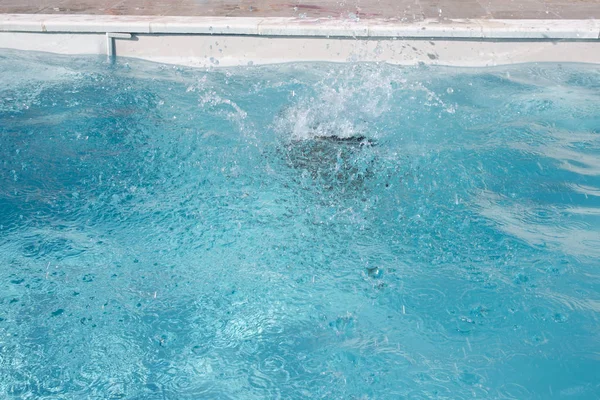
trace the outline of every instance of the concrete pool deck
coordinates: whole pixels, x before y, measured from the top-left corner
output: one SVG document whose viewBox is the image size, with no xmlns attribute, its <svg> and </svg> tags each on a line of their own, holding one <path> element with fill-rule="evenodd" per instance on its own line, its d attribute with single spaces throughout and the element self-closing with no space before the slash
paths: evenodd
<svg viewBox="0 0 600 400">
<path fill-rule="evenodd" d="M 161 62 L 205 67 L 273 63 L 295 61 L 377 61 L 401 64 L 421 63 L 466 66 L 481 66 L 539 61 L 600 63 L 600 19 L 600 0 L 529 0 L 519 1 L 493 0 L 442 0 L 317 1 L 281 3 L 263 0 L 234 2 L 229 0 L 223 1 L 177 0 L 170 2 L 139 0 L 0 0 L 0 48 L 46 51 L 64 54 L 109 54 L 141 58 Z"/>
</svg>

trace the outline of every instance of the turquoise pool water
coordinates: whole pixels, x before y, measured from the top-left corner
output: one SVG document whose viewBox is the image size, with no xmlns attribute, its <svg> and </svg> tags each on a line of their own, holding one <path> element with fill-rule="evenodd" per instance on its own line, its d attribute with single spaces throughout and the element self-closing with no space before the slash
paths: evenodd
<svg viewBox="0 0 600 400">
<path fill-rule="evenodd" d="M 41 54 L 1 51 L 0 64 L 0 397 L 13 399 L 472 399 L 597 399 L 600 395 L 600 66 L 544 64 L 479 69 L 413 68 L 368 64 L 305 64 L 208 70 L 186 69 L 128 60 L 109 65 L 101 58 L 66 58 Z"/>
</svg>

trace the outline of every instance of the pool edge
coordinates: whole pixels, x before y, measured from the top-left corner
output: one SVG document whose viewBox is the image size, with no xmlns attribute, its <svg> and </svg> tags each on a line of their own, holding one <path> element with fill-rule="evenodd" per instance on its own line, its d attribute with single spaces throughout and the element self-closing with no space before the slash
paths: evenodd
<svg viewBox="0 0 600 400">
<path fill-rule="evenodd" d="M 446 20 L 428 19 L 411 23 L 389 19 L 373 19 L 293 18 L 124 16 L 94 15 L 0 14 L 0 48 L 45 51 L 63 54 L 101 54 L 106 53 L 176 64 L 200 66 L 223 66 L 301 61 L 370 61 L 409 64 L 419 63 L 470 66 L 508 64 L 540 61 L 600 63 L 600 20 L 504 20 L 460 19 Z M 109 33 L 125 33 L 134 35 L 134 40 L 122 40 L 110 37 Z"/>
</svg>

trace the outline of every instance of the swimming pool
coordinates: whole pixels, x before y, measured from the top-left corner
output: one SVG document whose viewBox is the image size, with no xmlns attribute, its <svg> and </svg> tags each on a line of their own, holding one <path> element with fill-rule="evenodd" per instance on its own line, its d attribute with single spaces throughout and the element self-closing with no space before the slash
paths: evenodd
<svg viewBox="0 0 600 400">
<path fill-rule="evenodd" d="M 3 397 L 25 399 L 117 398 L 137 399 L 262 398 L 390 399 L 405 398 L 597 398 L 600 394 L 600 271 L 600 67 L 581 64 L 531 64 L 482 69 L 322 63 L 198 70 L 127 60 L 108 65 L 102 58 L 50 56 L 45 53 L 0 52 L 0 341 L 0 391 Z"/>
</svg>

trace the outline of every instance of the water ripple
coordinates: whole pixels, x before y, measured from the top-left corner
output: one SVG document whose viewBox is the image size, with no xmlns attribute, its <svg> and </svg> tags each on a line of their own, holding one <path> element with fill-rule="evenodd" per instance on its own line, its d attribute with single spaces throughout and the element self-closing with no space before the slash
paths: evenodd
<svg viewBox="0 0 600 400">
<path fill-rule="evenodd" d="M 336 399 L 592 397 L 598 390 L 599 255 L 599 71 L 596 66 L 543 64 L 480 69 L 405 67 L 370 64 L 297 64 L 213 70 L 176 68 L 130 60 L 109 65 L 104 60 L 2 51 L 0 93 L 0 377 L 0 397 L 31 399 L 107 398 L 155 399 L 318 398 Z"/>
</svg>

